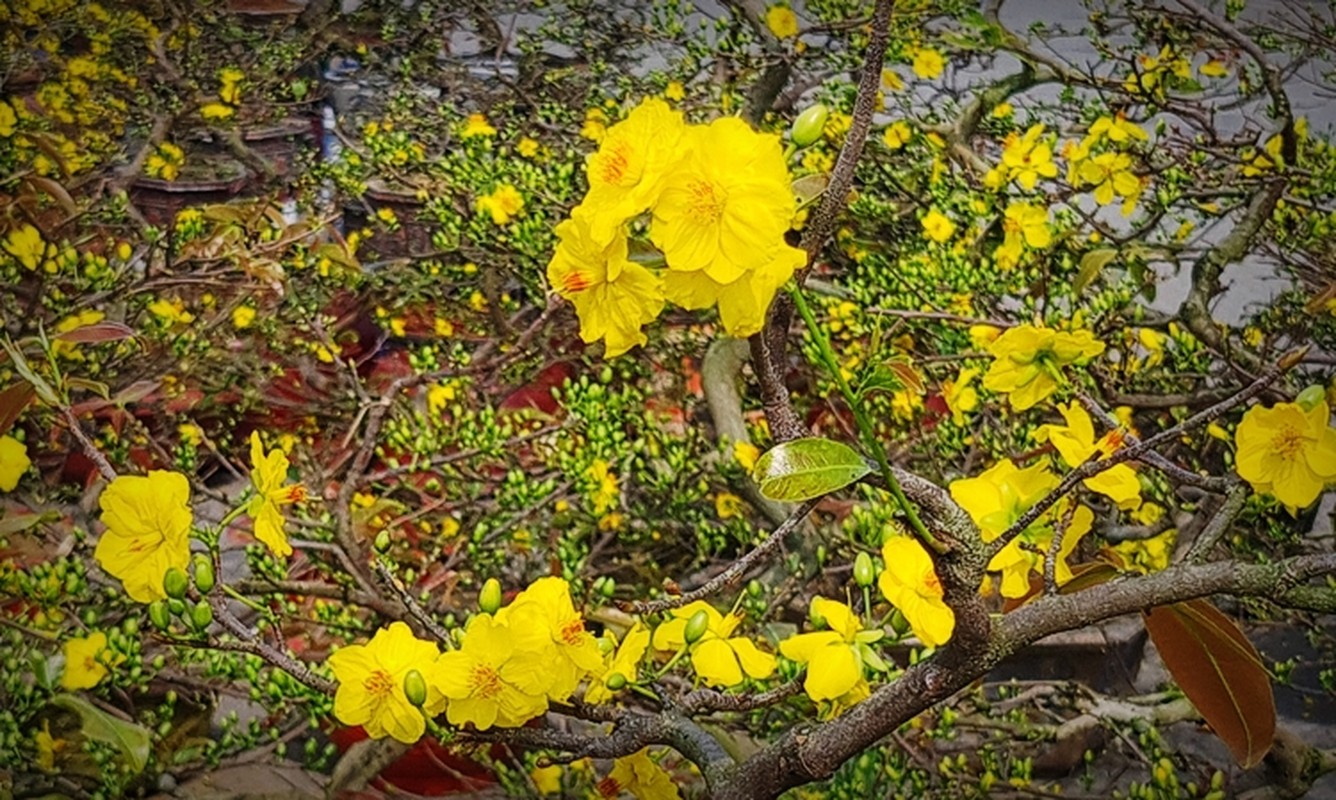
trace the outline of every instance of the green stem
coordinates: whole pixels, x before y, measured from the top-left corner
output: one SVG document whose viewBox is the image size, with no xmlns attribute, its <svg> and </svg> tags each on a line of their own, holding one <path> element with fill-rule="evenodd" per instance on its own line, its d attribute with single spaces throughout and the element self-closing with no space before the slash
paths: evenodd
<svg viewBox="0 0 1336 800">
<path fill-rule="evenodd" d="M 689 645 L 684 644 L 681 648 L 679 648 L 669 660 L 654 676 L 651 681 L 656 681 L 664 675 L 674 667 L 688 651 Z"/>
<path fill-rule="evenodd" d="M 223 592 L 233 599 L 242 603 L 256 612 L 267 615 L 269 613 L 269 609 L 239 592 L 232 587 L 220 581 L 217 585 Z"/>
<path fill-rule="evenodd" d="M 891 470 L 887 453 L 881 441 L 876 435 L 869 416 L 844 376 L 841 367 L 828 338 L 818 324 L 799 287 L 791 282 L 787 288 L 805 324 L 817 345 L 819 355 L 836 382 L 846 402 L 852 411 L 864 446 L 873 454 L 888 489 L 907 518 L 912 529 L 925 545 L 938 553 L 945 553 L 947 548 L 928 531 L 911 502 L 907 498 Z"/>
</svg>

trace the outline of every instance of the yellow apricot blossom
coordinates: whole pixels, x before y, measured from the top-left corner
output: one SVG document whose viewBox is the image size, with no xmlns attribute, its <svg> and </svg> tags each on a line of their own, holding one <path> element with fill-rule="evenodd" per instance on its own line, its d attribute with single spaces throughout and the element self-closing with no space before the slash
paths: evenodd
<svg viewBox="0 0 1336 800">
<path fill-rule="evenodd" d="M 488 137 L 496 135 L 497 131 L 488 121 L 485 115 L 480 113 L 472 113 L 465 120 L 460 134 L 461 138 Z"/>
<path fill-rule="evenodd" d="M 581 205 L 588 210 L 591 233 L 597 242 L 604 243 L 619 233 L 628 219 L 650 208 L 657 198 L 669 169 L 680 156 L 679 142 L 687 129 L 681 113 L 672 109 L 660 98 L 646 98 L 624 120 L 606 129 L 597 151 L 588 157 L 586 167 L 589 189 Z"/>
<path fill-rule="evenodd" d="M 743 618 L 736 614 L 722 615 L 714 607 L 703 601 L 696 601 L 671 611 L 672 618 L 656 627 L 652 639 L 653 648 L 662 651 L 674 651 L 685 645 L 685 629 L 688 621 L 700 610 L 706 614 L 708 622 L 706 633 L 689 647 L 692 664 L 697 674 L 707 685 L 729 687 L 741 683 L 745 675 L 758 680 L 769 677 L 775 669 L 775 657 L 758 649 L 749 639 L 731 636 Z"/>
<path fill-rule="evenodd" d="M 1033 190 L 1040 178 L 1052 178 L 1057 176 L 1057 167 L 1052 158 L 1052 147 L 1044 137 L 1045 129 L 1044 124 L 1034 124 L 1022 136 L 1012 132 L 1004 139 L 1001 163 L 985 177 L 985 183 L 991 188 L 999 188 L 1014 179 L 1023 189 Z"/>
<path fill-rule="evenodd" d="M 767 27 L 775 37 L 781 39 L 791 38 L 799 34 L 799 25 L 797 17 L 791 8 L 783 4 L 775 4 L 766 9 L 765 20 Z"/>
<path fill-rule="evenodd" d="M 966 419 L 966 415 L 976 409 L 980 403 L 977 391 L 972 384 L 979 373 L 978 369 L 971 367 L 962 367 L 955 379 L 943 381 L 942 395 L 956 425 L 964 426 Z"/>
<path fill-rule="evenodd" d="M 1107 457 L 1121 445 L 1121 432 L 1113 431 L 1096 442 L 1093 423 L 1085 408 L 1075 401 L 1057 406 L 1067 423 L 1066 426 L 1047 424 L 1039 426 L 1032 434 L 1035 441 L 1052 443 L 1069 467 L 1075 468 L 1096 455 Z M 1132 467 L 1121 462 L 1083 481 L 1085 486 L 1114 500 L 1123 509 L 1135 508 L 1141 501 L 1141 486 Z"/>
<path fill-rule="evenodd" d="M 882 555 L 886 567 L 878 578 L 878 586 L 886 600 L 901 611 L 916 636 L 928 647 L 938 647 L 948 642 L 954 630 L 954 611 L 943 601 L 944 591 L 930 556 L 919 541 L 908 536 L 892 535 L 883 542 Z"/>
<path fill-rule="evenodd" d="M 620 645 L 606 657 L 602 671 L 592 675 L 584 695 L 584 701 L 591 704 L 602 704 L 611 700 L 616 690 L 607 685 L 614 676 L 620 676 L 622 684 L 634 682 L 638 678 L 639 666 L 650 644 L 651 632 L 645 625 L 637 621 L 627 633 Z"/>
<path fill-rule="evenodd" d="M 887 126 L 883 136 L 883 141 L 890 150 L 898 150 L 912 139 L 913 131 L 907 122 L 900 120 Z"/>
<path fill-rule="evenodd" d="M 742 338 L 759 332 L 764 325 L 766 313 L 775 295 L 789 279 L 797 268 L 806 263 L 806 254 L 802 250 L 783 244 L 776 250 L 774 258 L 727 284 L 718 283 L 704 271 L 688 272 L 669 270 L 663 276 L 665 298 L 686 309 L 699 309 L 717 305 L 723 327 L 730 336 Z"/>
<path fill-rule="evenodd" d="M 435 676 L 436 686 L 448 698 L 447 721 L 456 726 L 471 724 L 481 731 L 495 726 L 517 727 L 547 711 L 548 703 L 543 693 L 526 691 L 520 687 L 541 681 L 541 674 L 548 666 L 533 656 L 518 656 L 512 631 L 504 621 L 488 614 L 477 614 L 469 620 L 460 648 L 440 655 Z"/>
<path fill-rule="evenodd" d="M 1123 213 L 1129 215 L 1142 191 L 1142 182 L 1132 171 L 1132 158 L 1125 153 L 1113 152 L 1105 152 L 1082 161 L 1077 173 L 1083 184 L 1094 186 L 1093 194 L 1095 201 L 1102 205 L 1106 205 L 1112 202 L 1116 196 L 1124 198 Z"/>
<path fill-rule="evenodd" d="M 597 783 L 596 789 L 598 796 L 604 798 L 615 798 L 628 791 L 638 800 L 675 800 L 680 797 L 676 784 L 671 776 L 651 758 L 647 747 L 628 756 L 615 759 L 613 768 L 607 777 Z"/>
<path fill-rule="evenodd" d="M 0 137 L 8 138 L 12 136 L 17 126 L 18 118 L 10 104 L 4 100 L 0 100 Z"/>
<path fill-rule="evenodd" d="M 930 209 L 921 220 L 921 224 L 926 236 L 934 242 L 943 243 L 950 239 L 955 232 L 956 226 L 948 217 L 935 209 Z"/>
<path fill-rule="evenodd" d="M 46 242 L 41 233 L 34 225 L 24 223 L 8 233 L 1 246 L 10 255 L 17 259 L 21 265 L 30 271 L 35 271 L 40 267 L 44 267 L 54 252 L 54 247 Z"/>
<path fill-rule="evenodd" d="M 94 688 L 108 673 L 108 663 L 117 660 L 108 649 L 108 640 L 105 632 L 95 631 L 85 637 L 73 638 L 66 641 L 63 646 L 64 666 L 61 678 L 61 687 L 69 691 Z"/>
<path fill-rule="evenodd" d="M 811 599 L 810 616 L 824 621 L 827 629 L 793 636 L 780 643 L 780 652 L 787 658 L 808 666 L 804 682 L 804 691 L 813 701 L 836 700 L 846 695 L 864 680 L 864 657 L 880 660 L 867 646 L 881 639 L 884 634 L 880 629 L 865 630 L 857 615 L 844 603 L 818 596 Z"/>
<path fill-rule="evenodd" d="M 574 607 L 567 582 L 563 578 L 549 576 L 538 579 L 518 595 L 513 602 L 498 614 L 499 619 L 508 625 L 515 650 L 522 653 L 540 668 L 517 678 L 517 685 L 528 694 L 545 694 L 549 699 L 560 702 L 568 699 L 584 677 L 601 669 L 603 661 L 596 638 L 586 630 L 583 617 Z"/>
<path fill-rule="evenodd" d="M 266 453 L 258 432 L 253 431 L 250 438 L 250 452 L 252 467 L 250 476 L 255 492 L 246 509 L 253 521 L 256 538 L 267 545 L 276 556 L 287 557 L 293 552 L 285 533 L 282 506 L 306 500 L 306 488 L 300 484 L 285 486 L 290 462 L 281 449 L 275 449 Z"/>
<path fill-rule="evenodd" d="M 193 520 L 189 504 L 189 483 L 185 476 L 176 472 L 154 470 L 143 476 L 119 476 L 110 483 L 100 496 L 101 520 L 106 527 L 94 551 L 94 557 L 105 572 L 121 580 L 128 595 L 137 602 L 149 603 L 166 597 L 162 580 L 171 567 L 185 569 L 189 560 L 189 534 Z"/>
<path fill-rule="evenodd" d="M 1328 485 L 1336 480 L 1336 432 L 1329 425 L 1330 410 L 1324 399 L 1306 408 L 1296 403 L 1279 403 L 1270 408 L 1255 405 L 1246 412 L 1236 431 L 1236 468 L 1240 476 L 1249 482 L 1255 491 L 1272 495 L 1289 509 L 1296 510 L 1311 505 Z"/>
<path fill-rule="evenodd" d="M 1135 123 L 1128 121 L 1121 112 L 1113 117 L 1104 116 L 1096 120 L 1089 128 L 1088 136 L 1092 138 L 1106 137 L 1109 141 L 1118 144 L 1134 140 L 1144 141 L 1148 140 L 1148 135 L 1145 130 Z"/>
<path fill-rule="evenodd" d="M 917 48 L 913 53 L 911 67 L 916 76 L 922 79 L 931 80 L 940 76 L 944 70 L 945 62 L 943 55 L 939 51 L 928 48 Z"/>
<path fill-rule="evenodd" d="M 0 436 L 0 491 L 9 492 L 15 489 L 19 481 L 31 464 L 26 445 L 9 435 Z"/>
<path fill-rule="evenodd" d="M 993 253 L 998 265 L 1004 269 L 1010 269 L 1018 264 L 1025 247 L 1040 249 L 1050 246 L 1052 239 L 1047 209 L 1041 205 L 1013 201 L 1004 211 L 1003 220 L 1004 241 Z"/>
<path fill-rule="evenodd" d="M 523 197 L 513 185 L 505 183 L 500 185 L 490 193 L 479 197 L 475 203 L 475 208 L 480 214 L 484 213 L 489 215 L 493 223 L 497 225 L 506 225 L 523 210 L 525 202 Z"/>
<path fill-rule="evenodd" d="M 983 380 L 983 387 L 1007 394 L 1013 408 L 1021 412 L 1047 398 L 1057 389 L 1061 366 L 1082 363 L 1102 353 L 1106 347 L 1088 330 L 1065 332 L 1027 324 L 1011 328 L 984 348 L 995 358 Z"/>
<path fill-rule="evenodd" d="M 548 281 L 558 294 L 573 304 L 580 321 L 580 336 L 585 343 L 605 340 L 605 358 L 615 357 L 648 340 L 641 328 L 656 318 L 663 307 L 664 292 L 660 279 L 647 269 L 629 260 L 626 237 L 620 235 L 605 243 L 599 243 L 591 234 L 589 213 L 577 207 L 568 219 L 557 225 L 555 229 L 559 242 L 547 269 Z"/>
<path fill-rule="evenodd" d="M 334 715 L 343 724 L 363 727 L 372 739 L 388 736 L 408 744 L 415 743 L 425 732 L 425 715 L 435 717 L 445 708 L 446 699 L 440 688 L 442 669 L 438 660 L 441 652 L 434 643 L 416 638 L 405 623 L 396 620 L 386 628 L 379 629 L 367 644 L 345 646 L 329 656 L 328 663 L 338 683 L 334 701 Z M 426 685 L 426 697 L 420 709 L 409 700 L 405 690 L 405 679 L 412 670 L 418 671 Z"/>
</svg>

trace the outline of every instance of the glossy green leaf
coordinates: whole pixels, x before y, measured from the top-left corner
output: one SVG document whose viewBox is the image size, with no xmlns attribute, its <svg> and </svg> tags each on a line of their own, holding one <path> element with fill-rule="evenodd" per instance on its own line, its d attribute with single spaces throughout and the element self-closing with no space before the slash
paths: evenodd
<svg viewBox="0 0 1336 800">
<path fill-rule="evenodd" d="M 818 438 L 804 438 L 781 444 L 764 453 L 755 464 L 754 477 L 763 496 L 774 500 L 796 502 L 818 497 L 849 485 L 871 472 L 871 468 L 863 457 L 849 446 L 836 441 Z"/>
<path fill-rule="evenodd" d="M 119 719 L 104 711 L 78 696 L 69 694 L 62 694 L 51 698 L 51 704 L 72 712 L 81 719 L 81 731 L 88 738 L 108 744 L 118 749 L 124 756 L 127 763 L 136 774 L 143 770 L 149 759 L 151 747 L 151 734 L 144 726 Z"/>
</svg>

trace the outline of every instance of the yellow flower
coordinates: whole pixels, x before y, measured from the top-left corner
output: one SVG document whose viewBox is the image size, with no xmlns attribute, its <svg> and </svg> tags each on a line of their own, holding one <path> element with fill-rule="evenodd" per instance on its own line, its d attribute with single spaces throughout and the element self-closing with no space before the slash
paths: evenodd
<svg viewBox="0 0 1336 800">
<path fill-rule="evenodd" d="M 573 303 L 580 322 L 580 336 L 587 343 L 605 340 L 605 358 L 612 358 L 648 341 L 641 328 L 656 318 L 663 306 L 664 296 L 660 281 L 652 272 L 628 259 L 626 238 L 618 235 L 605 244 L 598 243 L 591 234 L 589 217 L 580 207 L 555 228 L 559 242 L 547 269 L 548 280 L 559 295 Z"/>
<path fill-rule="evenodd" d="M 1131 170 L 1133 161 L 1126 153 L 1105 152 L 1083 161 L 1077 173 L 1083 183 L 1094 185 L 1093 195 L 1096 201 L 1102 205 L 1110 204 L 1116 195 L 1124 198 L 1133 205 L 1124 204 L 1124 215 L 1128 214 L 1142 191 L 1142 182 Z"/>
<path fill-rule="evenodd" d="M 538 141 L 528 136 L 523 136 L 517 143 L 515 147 L 517 153 L 523 157 L 528 158 L 534 158 L 539 152 L 540 146 Z"/>
<path fill-rule="evenodd" d="M 1083 406 L 1074 401 L 1057 407 L 1066 421 L 1066 426 L 1047 424 L 1039 426 L 1032 434 L 1037 442 L 1050 442 L 1058 451 L 1067 465 L 1073 469 L 1095 455 L 1108 456 L 1122 443 L 1120 431 L 1115 431 L 1096 442 L 1093 423 Z M 1141 487 L 1134 470 L 1126 462 L 1113 466 L 1094 476 L 1083 481 L 1085 486 L 1114 500 L 1122 509 L 1133 509 L 1141 504 Z"/>
<path fill-rule="evenodd" d="M 50 734 L 49 721 L 44 719 L 42 723 L 42 729 L 35 734 L 34 741 L 37 752 L 36 765 L 44 772 L 50 774 L 56 772 L 56 759 L 69 745 L 68 740 L 55 738 Z"/>
<path fill-rule="evenodd" d="M 979 526 L 984 541 L 994 541 L 1051 489 L 1058 485 L 1059 479 L 1043 462 L 1019 470 L 1011 460 L 1004 459 L 976 477 L 953 481 L 949 487 L 951 495 Z M 1065 515 L 1065 504 L 1059 503 L 1012 541 L 989 562 L 988 570 L 1002 573 L 1001 595 L 1012 598 L 1024 596 L 1030 589 L 1030 572 L 1042 570 L 1044 556 L 1052 539 L 1052 521 Z M 1060 585 L 1072 576 L 1066 560 L 1082 536 L 1088 532 L 1093 521 L 1093 515 L 1088 508 L 1080 507 L 1074 512 L 1056 563 L 1056 579 Z"/>
<path fill-rule="evenodd" d="M 1052 150 L 1047 141 L 1041 140 L 1045 130 L 1043 123 L 1031 126 L 1021 137 L 1012 132 L 1004 141 L 1000 169 L 1005 172 L 1006 180 L 1014 180 L 1024 189 L 1033 191 L 1039 178 L 1054 178 L 1057 174 L 1057 168 L 1052 159 Z"/>
<path fill-rule="evenodd" d="M 86 637 L 69 639 L 62 645 L 65 662 L 61 680 L 61 687 L 69 691 L 94 688 L 108 673 L 108 662 L 119 661 L 107 649 L 108 640 L 105 633 L 97 631 Z"/>
<path fill-rule="evenodd" d="M 1148 141 L 1148 134 L 1137 123 L 1129 122 L 1121 112 L 1114 117 L 1100 117 L 1090 127 L 1088 134 L 1090 138 L 1106 137 L 1109 141 L 1120 144 L 1132 140 Z"/>
<path fill-rule="evenodd" d="M 258 432 L 253 430 L 250 439 L 252 469 L 250 477 L 256 494 L 249 502 L 246 513 L 253 518 L 256 538 L 267 545 L 276 556 L 285 557 L 293 552 L 284 531 L 284 522 L 281 506 L 305 500 L 307 490 L 300 484 L 285 486 L 290 461 L 281 449 L 272 450 L 266 454 Z"/>
<path fill-rule="evenodd" d="M 253 322 L 257 313 L 255 309 L 248 305 L 239 305 L 234 308 L 232 312 L 232 323 L 235 328 L 239 330 L 243 330 L 249 327 Z"/>
<path fill-rule="evenodd" d="M 183 474 L 166 471 L 150 471 L 147 476 L 119 476 L 111 482 L 100 497 L 101 519 L 106 528 L 95 549 L 94 557 L 105 572 L 121 580 L 128 595 L 137 602 L 149 603 L 166 597 L 162 584 L 165 574 L 171 567 L 186 568 L 189 560 L 189 533 L 194 519 L 189 506 L 189 482 Z"/>
<path fill-rule="evenodd" d="M 547 665 L 532 657 L 516 657 L 515 638 L 506 624 L 492 615 L 478 614 L 470 619 L 460 648 L 443 654 L 438 661 L 437 684 L 448 699 L 447 720 L 454 725 L 472 724 L 481 731 L 496 725 L 502 727 L 517 727 L 547 711 L 547 699 L 542 693 L 522 690 L 519 685 L 540 682 Z"/>
<path fill-rule="evenodd" d="M 664 95 L 669 101 L 679 102 L 685 98 L 686 94 L 684 85 L 679 81 L 670 81 L 665 88 Z"/>
<path fill-rule="evenodd" d="M 663 251 L 670 271 L 701 272 L 721 286 L 731 284 L 750 273 L 778 261 L 796 266 L 797 260 L 781 254 L 796 250 L 785 243 L 784 236 L 797 209 L 779 137 L 755 132 L 742 119 L 720 118 L 706 126 L 688 128 L 684 142 L 686 154 L 666 178 L 658 202 L 654 205 L 651 239 Z"/>
<path fill-rule="evenodd" d="M 943 243 L 950 239 L 954 233 L 956 228 L 955 223 L 943 214 L 935 209 L 931 209 L 922 217 L 921 224 L 926 236 L 937 243 Z"/>
<path fill-rule="evenodd" d="M 600 141 L 606 133 L 608 118 L 605 112 L 599 108 L 591 108 L 586 110 L 585 118 L 580 131 L 581 136 L 596 142 Z"/>
<path fill-rule="evenodd" d="M 892 150 L 897 150 L 904 146 L 912 137 L 913 131 L 907 122 L 901 120 L 893 123 L 887 127 L 883 135 L 883 140 L 887 147 Z"/>
<path fill-rule="evenodd" d="M 1280 403 L 1270 408 L 1254 406 L 1246 412 L 1236 431 L 1236 468 L 1240 476 L 1247 480 L 1257 492 L 1270 494 L 1291 510 L 1305 508 L 1314 502 L 1327 484 L 1336 479 L 1336 431 L 1329 427 L 1329 407 L 1324 399 L 1307 409 L 1295 403 Z"/>
<path fill-rule="evenodd" d="M 776 252 L 774 259 L 748 272 L 730 283 L 722 284 L 711 278 L 705 271 L 683 272 L 670 269 L 664 275 L 664 292 L 667 299 L 687 309 L 702 309 L 717 304 L 722 325 L 729 335 L 740 338 L 749 336 L 761 330 L 764 325 L 766 312 L 775 295 L 798 267 L 806 263 L 806 254 L 802 250 L 782 244 Z"/>
<path fill-rule="evenodd" d="M 584 696 L 584 701 L 591 704 L 601 704 L 611 700 L 615 692 L 606 685 L 613 675 L 619 675 L 627 683 L 634 682 L 638 677 L 639 665 L 650 643 L 650 630 L 641 623 L 637 621 L 629 631 L 619 647 L 607 658 L 601 672 L 592 675 Z"/>
<path fill-rule="evenodd" d="M 537 580 L 519 594 L 513 602 L 498 614 L 498 618 L 507 624 L 515 650 L 526 655 L 535 667 L 528 675 L 516 678 L 518 687 L 529 694 L 545 694 L 550 699 L 560 702 L 568 699 L 583 678 L 602 669 L 603 660 L 595 637 L 586 630 L 583 618 L 574 608 L 566 581 L 558 577 L 545 577 Z"/>
<path fill-rule="evenodd" d="M 894 70 L 884 69 L 881 74 L 881 84 L 884 90 L 895 92 L 902 91 L 904 87 L 903 79 Z"/>
<path fill-rule="evenodd" d="M 11 137 L 16 129 L 18 119 L 13 109 L 8 102 L 0 99 L 0 137 Z"/>
<path fill-rule="evenodd" d="M 495 128 L 491 126 L 486 117 L 480 113 L 473 113 L 468 116 L 464 122 L 464 126 L 460 134 L 462 138 L 485 137 L 489 137 L 494 136 L 497 132 Z"/>
<path fill-rule="evenodd" d="M 508 183 L 499 185 L 492 193 L 478 197 L 475 206 L 478 212 L 489 214 L 494 224 L 499 225 L 506 225 L 524 209 L 524 198 L 514 186 Z"/>
<path fill-rule="evenodd" d="M 9 492 L 15 489 L 19 481 L 31 464 L 27 451 L 26 445 L 9 435 L 0 436 L 0 491 Z"/>
<path fill-rule="evenodd" d="M 1200 66 L 1199 71 L 1201 75 L 1214 78 L 1223 77 L 1228 74 L 1228 70 L 1224 63 L 1216 59 L 1211 59 Z"/>
<path fill-rule="evenodd" d="M 605 243 L 618 234 L 628 219 L 648 209 L 658 198 L 669 169 L 680 157 L 679 142 L 687 130 L 681 113 L 672 109 L 660 98 L 646 98 L 624 120 L 608 128 L 602 138 L 598 150 L 587 158 L 586 167 L 589 189 L 581 204 L 589 213 L 589 226 L 596 242 Z"/>
<path fill-rule="evenodd" d="M 972 346 L 979 349 L 986 349 L 988 345 L 997 340 L 1003 331 L 999 328 L 995 326 L 986 324 L 975 324 L 968 327 L 968 333 Z"/>
<path fill-rule="evenodd" d="M 211 102 L 202 105 L 200 108 L 200 113 L 203 118 L 207 120 L 219 120 L 229 118 L 235 113 L 235 109 L 230 105 L 219 102 Z"/>
<path fill-rule="evenodd" d="M 735 461 L 746 471 L 750 474 L 754 468 L 757 460 L 762 452 L 756 446 L 749 442 L 738 440 L 733 443 L 732 450 L 732 454 Z"/>
<path fill-rule="evenodd" d="M 938 647 L 949 641 L 954 629 L 954 612 L 943 600 L 944 591 L 929 554 L 917 540 L 907 536 L 894 535 L 883 543 L 882 554 L 886 567 L 879 577 L 878 585 L 885 599 L 902 612 L 914 633 L 927 647 Z"/>
<path fill-rule="evenodd" d="M 728 492 L 719 492 L 715 499 L 715 506 L 716 512 L 721 520 L 726 520 L 741 515 L 744 511 L 746 506 L 743 500 L 736 495 Z"/>
<path fill-rule="evenodd" d="M 780 653 L 790 659 L 808 666 L 803 689 L 813 701 L 836 700 L 846 695 L 864 680 L 864 663 L 865 655 L 879 664 L 880 660 L 867 646 L 883 638 L 882 630 L 865 630 L 857 615 L 845 604 L 819 596 L 811 600 L 811 617 L 824 620 L 828 630 L 795 635 L 780 643 Z"/>
<path fill-rule="evenodd" d="M 425 732 L 425 714 L 434 717 L 445 708 L 446 699 L 440 688 L 442 673 L 439 649 L 434 643 L 417 639 L 405 623 L 397 621 L 377 631 L 368 644 L 343 647 L 329 656 L 328 664 L 338 683 L 334 701 L 334 716 L 346 725 L 363 727 L 370 738 L 382 738 L 387 735 L 407 744 L 415 743 Z M 426 698 L 420 710 L 408 699 L 404 687 L 406 675 L 413 670 L 418 671 L 427 686 Z"/>
<path fill-rule="evenodd" d="M 1090 331 L 1080 330 L 1069 333 L 1026 324 L 1009 329 L 985 348 L 995 358 L 983 380 L 984 388 L 1008 394 L 1013 409 L 1022 411 L 1047 398 L 1057 389 L 1061 366 L 1083 362 L 1102 353 L 1106 347 Z"/>
<path fill-rule="evenodd" d="M 197 447 L 203 442 L 203 433 L 200 427 L 192 423 L 184 423 L 178 426 L 178 433 L 181 441 L 189 445 Z"/>
<path fill-rule="evenodd" d="M 799 33 L 799 25 L 797 17 L 793 10 L 786 5 L 780 4 L 768 6 L 765 16 L 765 21 L 769 30 L 776 38 L 783 39 L 794 37 Z"/>
<path fill-rule="evenodd" d="M 194 320 L 193 314 L 185 310 L 184 302 L 177 298 L 170 300 L 159 298 L 147 305 L 147 310 L 168 324 L 188 324 Z"/>
<path fill-rule="evenodd" d="M 1012 104 L 1004 101 L 994 107 L 990 113 L 990 117 L 997 119 L 1005 119 L 1011 117 L 1014 112 L 1014 108 Z"/>
<path fill-rule="evenodd" d="M 628 756 L 615 759 L 613 768 L 607 777 L 600 781 L 596 787 L 598 796 L 604 798 L 616 798 L 623 792 L 629 792 L 638 800 L 675 800 L 680 797 L 676 784 L 670 775 L 650 757 L 648 747 Z"/>
<path fill-rule="evenodd" d="M 944 69 L 945 62 L 942 54 L 938 51 L 926 48 L 919 48 L 914 51 L 911 67 L 916 76 L 922 79 L 931 80 L 940 76 Z"/>
<path fill-rule="evenodd" d="M 545 766 L 536 766 L 529 771 L 529 777 L 538 793 L 543 796 L 557 794 L 562 791 L 562 776 L 564 771 L 561 766 L 553 764 Z"/>
<path fill-rule="evenodd" d="M 1008 269 L 1014 267 L 1018 262 L 1025 246 L 1035 249 L 1041 249 L 1050 245 L 1052 240 L 1048 219 L 1047 209 L 1040 205 L 1018 202 L 1013 202 L 1008 205 L 1004 213 L 1003 221 L 1004 241 L 994 252 L 994 257 L 1001 268 Z"/>
<path fill-rule="evenodd" d="M 979 369 L 962 367 L 955 379 L 943 382 L 943 396 L 955 424 L 962 426 L 966 423 L 966 414 L 976 409 L 979 403 L 979 398 L 976 390 L 971 384 L 979 373 Z"/>
<path fill-rule="evenodd" d="M 243 72 L 234 68 L 224 68 L 219 71 L 218 76 L 220 83 L 219 98 L 229 105 L 236 106 L 240 104 L 241 92 L 239 84 L 245 77 Z"/>
<path fill-rule="evenodd" d="M 691 661 L 697 675 L 706 685 L 728 687 L 741 683 L 745 675 L 759 680 L 769 677 L 775 669 L 775 657 L 758 649 L 749 639 L 731 636 L 742 619 L 736 614 L 722 615 L 712 606 L 702 601 L 696 601 L 671 612 L 672 618 L 656 627 L 652 640 L 653 648 L 662 651 L 675 651 L 685 644 L 684 632 L 687 623 L 699 610 L 707 614 L 708 624 L 706 633 L 690 646 Z"/>
<path fill-rule="evenodd" d="M 40 267 L 44 267 L 47 261 L 54 253 L 55 248 L 45 242 L 40 231 L 33 225 L 26 223 L 8 232 L 2 246 L 4 250 L 19 261 L 28 271 L 35 271 Z"/>
</svg>

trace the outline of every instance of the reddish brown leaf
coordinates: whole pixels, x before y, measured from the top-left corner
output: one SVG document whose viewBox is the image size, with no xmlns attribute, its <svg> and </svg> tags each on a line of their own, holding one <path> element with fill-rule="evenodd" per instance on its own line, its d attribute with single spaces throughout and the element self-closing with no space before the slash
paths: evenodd
<svg viewBox="0 0 1336 800">
<path fill-rule="evenodd" d="M 6 435 L 23 411 L 35 396 L 35 391 L 30 383 L 26 381 L 20 381 L 0 391 L 0 435 Z"/>
<path fill-rule="evenodd" d="M 1275 734 L 1276 714 L 1270 679 L 1259 654 L 1236 624 L 1205 599 L 1152 608 L 1143 614 L 1146 627 L 1171 675 L 1211 728 L 1228 747 L 1238 763 L 1246 769 L 1257 765 L 1270 749 Z"/>
<path fill-rule="evenodd" d="M 104 321 L 87 325 L 55 335 L 54 339 L 71 343 L 97 343 L 121 340 L 134 337 L 135 333 L 133 329 L 121 323 Z"/>
</svg>

